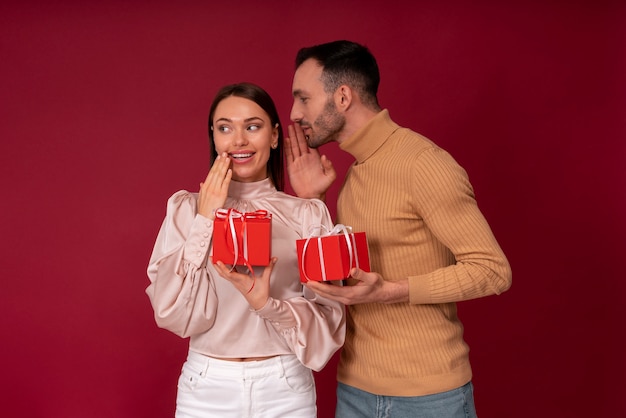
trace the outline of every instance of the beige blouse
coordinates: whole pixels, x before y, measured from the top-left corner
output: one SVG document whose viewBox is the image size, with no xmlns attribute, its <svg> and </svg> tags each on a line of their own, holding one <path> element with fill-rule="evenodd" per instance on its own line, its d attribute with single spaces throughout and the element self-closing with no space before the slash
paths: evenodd
<svg viewBox="0 0 626 418">
<path fill-rule="evenodd" d="M 311 227 L 322 225 L 332 227 L 331 216 L 322 201 L 297 198 L 276 190 L 268 178 L 260 182 L 242 183 L 232 181 L 225 207 L 247 212 L 266 210 L 272 214 L 272 256 L 278 258 L 271 277 L 270 297 L 266 305 L 258 311 L 253 310 L 239 291 L 228 281 L 219 276 L 209 259 L 212 247 L 213 222 L 197 213 L 197 194 L 184 191 L 177 192 L 168 200 L 166 216 L 158 235 L 148 267 L 148 276 L 151 282 L 146 291 L 154 308 L 156 324 L 182 337 L 190 337 L 190 350 L 209 356 L 221 358 L 240 358 L 295 354 L 303 364 L 314 370 L 321 370 L 344 342 L 345 328 L 345 310 L 342 304 L 321 297 L 305 289 L 300 283 L 295 240 L 307 237 Z M 263 267 L 254 267 L 256 275 L 261 275 Z"/>
</svg>

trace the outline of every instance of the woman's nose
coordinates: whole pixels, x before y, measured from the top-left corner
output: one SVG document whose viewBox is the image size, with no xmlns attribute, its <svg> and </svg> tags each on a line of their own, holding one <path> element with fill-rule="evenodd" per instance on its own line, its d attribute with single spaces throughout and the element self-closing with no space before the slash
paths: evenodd
<svg viewBox="0 0 626 418">
<path fill-rule="evenodd" d="M 241 145 L 245 145 L 248 143 L 247 134 L 245 130 L 236 130 L 234 137 L 234 141 L 236 145 L 241 146 Z"/>
</svg>

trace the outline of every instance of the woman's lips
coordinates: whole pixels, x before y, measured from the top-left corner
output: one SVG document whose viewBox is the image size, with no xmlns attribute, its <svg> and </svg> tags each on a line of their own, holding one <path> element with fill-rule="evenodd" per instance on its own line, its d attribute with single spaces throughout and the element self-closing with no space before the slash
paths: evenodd
<svg viewBox="0 0 626 418">
<path fill-rule="evenodd" d="M 237 163 L 240 164 L 245 163 L 252 159 L 254 155 L 254 152 L 250 151 L 236 151 L 238 152 L 233 152 L 229 153 L 229 156 L 233 162 L 233 163 Z"/>
</svg>

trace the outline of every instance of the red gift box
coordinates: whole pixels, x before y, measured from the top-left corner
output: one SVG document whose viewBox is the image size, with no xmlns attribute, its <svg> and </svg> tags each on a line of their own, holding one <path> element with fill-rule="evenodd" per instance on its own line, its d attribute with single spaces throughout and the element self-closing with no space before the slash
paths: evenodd
<svg viewBox="0 0 626 418">
<path fill-rule="evenodd" d="M 228 265 L 247 265 L 251 271 L 251 266 L 269 266 L 271 255 L 271 214 L 263 210 L 243 213 L 233 209 L 218 209 L 215 214 L 213 236 L 213 263 L 220 261 Z"/>
<path fill-rule="evenodd" d="M 343 225 L 337 225 L 327 235 L 297 240 L 296 244 L 301 282 L 306 282 L 310 280 L 321 281 L 342 280 L 348 278 L 351 268 L 356 267 L 369 272 L 370 268 L 368 244 L 365 232 L 352 233 L 351 228 Z"/>
</svg>

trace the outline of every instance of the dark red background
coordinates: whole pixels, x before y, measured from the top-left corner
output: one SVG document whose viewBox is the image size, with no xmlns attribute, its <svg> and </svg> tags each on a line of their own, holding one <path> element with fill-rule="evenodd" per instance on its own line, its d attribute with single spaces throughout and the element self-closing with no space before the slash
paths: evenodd
<svg viewBox="0 0 626 418">
<path fill-rule="evenodd" d="M 622 263 L 626 246 L 626 125 L 626 3 L 603 1 L 418 1 L 414 2 L 372 1 L 250 1 L 26 1 L 0 4 L 0 122 L 1 250 L 0 333 L 2 340 L 0 402 L 3 417 L 172 417 L 176 382 L 188 342 L 156 327 L 145 291 L 148 281 L 144 270 L 170 194 L 181 188 L 196 189 L 209 167 L 206 122 L 210 99 L 221 84 L 246 80 L 262 84 L 274 97 L 286 127 L 291 103 L 290 91 L 294 55 L 299 47 L 343 37 L 368 45 L 379 60 L 382 76 L 380 100 L 396 121 L 430 137 L 452 153 L 468 171 L 482 209 L 511 262 L 515 284 L 503 295 L 459 305 L 471 348 L 477 406 L 480 417 L 609 417 L 625 415 L 626 365 L 623 340 L 626 279 Z M 333 416 L 336 358 L 317 377 L 321 418 Z M 332 145 L 325 149 L 343 174 L 352 160 Z M 336 187 L 329 199 L 333 213 Z"/>
</svg>

